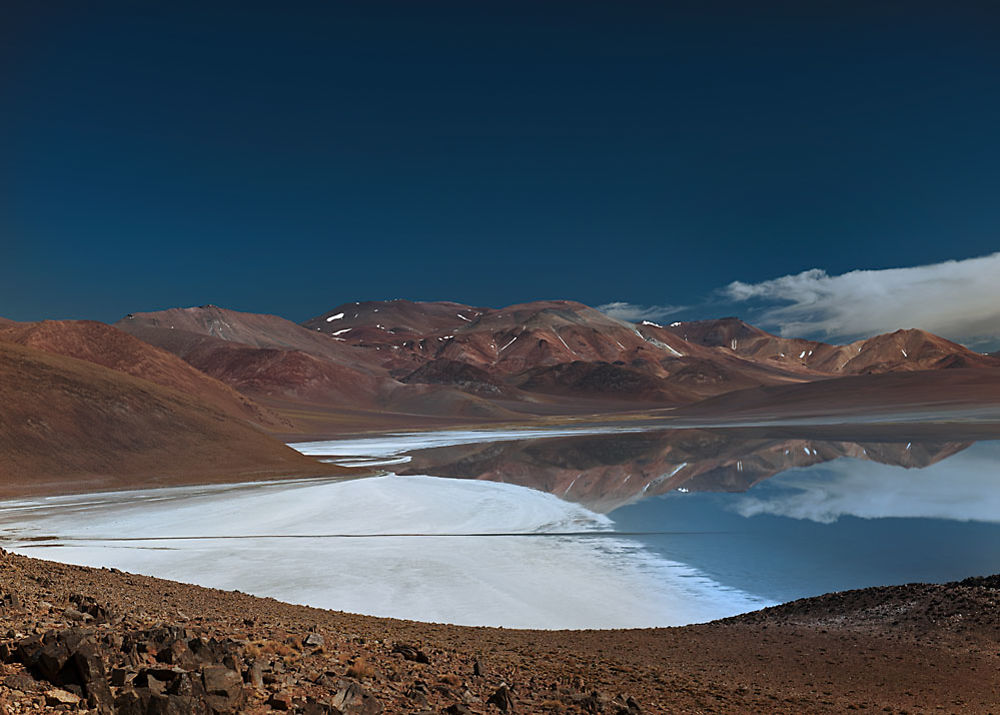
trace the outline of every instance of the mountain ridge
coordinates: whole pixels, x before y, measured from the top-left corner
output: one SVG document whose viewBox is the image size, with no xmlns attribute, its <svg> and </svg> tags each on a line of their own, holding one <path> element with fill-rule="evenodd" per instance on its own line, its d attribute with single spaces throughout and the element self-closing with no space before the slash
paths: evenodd
<svg viewBox="0 0 1000 715">
<path fill-rule="evenodd" d="M 320 413 L 362 411 L 376 422 L 390 414 L 402 422 L 421 418 L 501 420 L 545 414 L 614 411 L 637 407 L 682 407 L 741 390 L 808 383 L 854 375 L 1000 367 L 1000 361 L 921 330 L 902 330 L 843 345 L 773 335 L 735 318 L 671 323 L 665 327 L 651 321 L 625 322 L 576 301 L 548 299 L 493 309 L 449 301 L 421 302 L 399 299 L 343 303 L 298 325 L 277 316 L 236 312 L 211 305 L 128 315 L 115 326 L 183 358 L 193 366 L 269 407 Z"/>
</svg>

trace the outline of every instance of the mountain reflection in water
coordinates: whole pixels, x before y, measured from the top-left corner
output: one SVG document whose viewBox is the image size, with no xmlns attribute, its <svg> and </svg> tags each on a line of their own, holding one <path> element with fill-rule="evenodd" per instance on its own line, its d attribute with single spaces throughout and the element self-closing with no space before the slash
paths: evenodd
<svg viewBox="0 0 1000 715">
<path fill-rule="evenodd" d="M 610 516 L 617 532 L 626 532 L 660 557 L 690 565 L 719 584 L 769 600 L 782 601 L 851 588 L 917 581 L 940 582 L 1000 572 L 1000 436 L 952 425 L 940 429 L 867 426 L 830 430 L 737 430 L 685 429 L 469 444 L 415 451 L 399 473 L 506 482 L 545 491 Z"/>
<path fill-rule="evenodd" d="M 846 441 L 784 436 L 748 436 L 736 430 L 686 429 L 453 445 L 411 452 L 411 461 L 395 468 L 399 475 L 426 475 L 466 479 L 478 479 L 515 484 L 554 494 L 603 514 L 644 498 L 674 492 L 742 492 L 767 479 L 791 469 L 810 467 L 846 457 L 911 469 L 927 467 L 967 449 L 974 442 L 949 440 Z"/>
</svg>

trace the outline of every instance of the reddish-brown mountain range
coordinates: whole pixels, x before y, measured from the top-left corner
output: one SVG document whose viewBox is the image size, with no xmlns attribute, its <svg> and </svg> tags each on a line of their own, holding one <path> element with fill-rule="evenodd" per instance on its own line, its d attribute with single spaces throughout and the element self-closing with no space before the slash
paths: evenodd
<svg viewBox="0 0 1000 715">
<path fill-rule="evenodd" d="M 670 333 L 693 343 L 763 363 L 772 364 L 788 370 L 840 375 L 865 374 L 950 368 L 996 367 L 1000 364 L 995 357 L 976 353 L 956 343 L 920 330 L 900 330 L 844 345 L 833 345 L 815 341 L 778 337 L 747 324 L 736 318 L 725 318 L 717 320 L 678 322 L 660 329 L 644 328 L 661 334 Z"/>
<path fill-rule="evenodd" d="M 837 417 L 991 407 L 1000 402 L 1000 361 L 921 331 L 905 330 L 841 346 L 774 336 L 734 319 L 670 324 L 626 323 L 572 301 L 542 301 L 494 309 L 445 302 L 421 303 L 399 300 L 345 304 L 302 325 L 275 316 L 241 313 L 211 306 L 129 315 L 113 327 L 90 321 L 0 322 L 4 382 L 0 416 L 4 429 L 4 480 L 40 475 L 50 480 L 131 475 L 146 485 L 210 467 L 213 474 L 244 473 L 256 464 L 261 474 L 308 473 L 317 463 L 292 453 L 266 432 L 283 439 L 333 435 L 350 431 L 491 421 L 522 421 L 536 417 L 674 408 L 671 417 L 697 424 Z"/>
<path fill-rule="evenodd" d="M 422 416 L 431 419 L 511 419 L 526 415 L 590 412 L 685 405 L 736 391 L 771 386 L 788 386 L 849 375 L 1000 366 L 1000 360 L 918 330 L 899 331 L 842 346 L 775 336 L 735 319 L 657 325 L 647 320 L 633 325 L 573 301 L 540 301 L 495 309 L 452 303 L 397 300 L 348 303 L 299 325 L 275 316 L 240 313 L 211 306 L 129 315 L 117 327 L 180 356 L 196 368 L 321 432 L 324 424 L 402 424 Z"/>
</svg>

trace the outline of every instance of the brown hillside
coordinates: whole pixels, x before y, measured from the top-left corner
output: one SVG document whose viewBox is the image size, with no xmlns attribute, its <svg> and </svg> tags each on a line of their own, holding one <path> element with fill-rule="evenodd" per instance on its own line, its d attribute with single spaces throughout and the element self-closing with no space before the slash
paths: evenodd
<svg viewBox="0 0 1000 715">
<path fill-rule="evenodd" d="M 93 321 L 44 321 L 37 323 L 12 323 L 0 324 L 0 341 L 15 343 L 47 352 L 83 360 L 192 395 L 224 412 L 269 428 L 279 429 L 287 427 L 289 423 L 275 413 L 241 394 L 229 386 L 210 377 L 171 353 L 148 344 L 111 326 Z"/>
<path fill-rule="evenodd" d="M 396 384 L 380 367 L 366 363 L 363 355 L 322 335 L 276 316 L 242 313 L 211 306 L 197 308 L 175 309 L 154 313 L 136 313 L 119 321 L 116 326 L 140 339 L 175 354 L 194 367 L 245 394 L 264 402 L 277 399 L 300 403 L 367 409 L 373 408 L 380 394 Z"/>
<path fill-rule="evenodd" d="M 380 348 L 362 349 L 274 316 L 241 313 L 210 306 L 130 315 L 117 324 L 121 329 L 173 353 L 200 370 L 289 417 L 296 425 L 286 436 L 296 431 L 332 433 L 357 425 L 412 423 L 426 416 L 464 420 L 518 418 L 518 414 L 462 391 L 445 381 L 422 384 L 401 384 L 377 360 Z"/>
<path fill-rule="evenodd" d="M 191 335 L 206 336 L 230 343 L 246 345 L 251 347 L 301 351 L 363 371 L 368 369 L 366 362 L 359 359 L 358 354 L 335 340 L 275 315 L 245 313 L 208 305 L 197 307 L 172 309 L 156 312 L 131 314 L 116 323 L 116 327 L 155 345 L 176 341 L 173 334 L 189 334 L 184 340 L 189 342 Z M 179 353 L 174 347 L 164 347 L 172 352 Z"/>
<path fill-rule="evenodd" d="M 60 493 L 251 479 L 281 476 L 335 474 L 345 471 L 307 458 L 245 423 L 192 396 L 91 363 L 9 343 L 0 343 L 0 494 Z"/>
<path fill-rule="evenodd" d="M 357 336 L 346 337 L 357 330 L 378 335 L 379 331 L 398 337 L 410 337 L 452 331 L 477 320 L 480 316 L 490 310 L 452 302 L 417 302 L 405 300 L 355 302 L 344 304 L 302 324 L 306 328 L 339 338 L 344 341 L 355 341 Z"/>
<path fill-rule="evenodd" d="M 89 670 L 88 688 L 135 711 L 194 712 L 208 698 L 214 709 L 256 714 L 274 712 L 279 703 L 287 712 L 404 713 L 543 713 L 624 715 L 697 713 L 785 715 L 861 713 L 995 713 L 1000 655 L 1000 577 L 973 578 L 947 584 L 916 584 L 834 593 L 707 624 L 658 629 L 551 631 L 464 627 L 368 617 L 286 604 L 237 592 L 203 588 L 110 570 L 63 565 L 12 554 L 0 554 L 4 577 L 6 634 L 0 646 L 9 655 L 0 684 L 0 706 L 12 713 L 37 712 L 55 686 L 22 663 L 44 637 L 46 663 L 69 658 L 75 647 L 101 668 Z M 210 673 L 222 688 L 206 699 L 201 683 Z M 95 623 L 82 628 L 74 618 L 84 610 L 96 613 Z M 143 681 L 168 692 L 192 692 L 194 696 L 154 695 Z M 150 665 L 155 653 L 185 666 Z M 193 665 L 190 645 L 201 648 Z"/>
<path fill-rule="evenodd" d="M 957 368 L 942 370 L 932 370 L 851 376 L 792 385 L 761 387 L 733 392 L 680 408 L 672 414 L 677 418 L 722 421 L 793 419 L 845 417 L 902 413 L 944 414 L 957 409 L 993 408 L 1000 403 L 1000 368 Z"/>
</svg>

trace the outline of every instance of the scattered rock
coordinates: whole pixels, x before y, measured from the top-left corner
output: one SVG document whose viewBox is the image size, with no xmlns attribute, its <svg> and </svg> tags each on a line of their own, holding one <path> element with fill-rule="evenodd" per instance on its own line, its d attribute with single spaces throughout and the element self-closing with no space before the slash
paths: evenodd
<svg viewBox="0 0 1000 715">
<path fill-rule="evenodd" d="M 14 593 L 5 592 L 5 593 L 0 594 L 0 610 L 7 610 L 18 611 L 22 609 L 23 605 L 19 596 Z"/>
<path fill-rule="evenodd" d="M 243 703 L 243 681 L 238 672 L 223 665 L 206 665 L 202 670 L 202 678 L 206 694 L 205 699 L 209 707 L 217 713 L 234 712 Z"/>
<path fill-rule="evenodd" d="M 256 689 L 263 689 L 264 685 L 263 677 L 264 665 L 259 659 L 255 659 L 247 669 L 244 678 L 246 682 Z"/>
<path fill-rule="evenodd" d="M 638 703 L 631 697 L 627 697 L 623 706 L 621 706 L 616 710 L 615 715 L 641 715 L 642 710 Z"/>
<path fill-rule="evenodd" d="M 505 712 L 513 712 L 515 707 L 514 701 L 510 691 L 506 684 L 501 684 L 493 694 L 488 698 L 487 703 L 496 707 Z"/>
<path fill-rule="evenodd" d="M 118 667 L 111 670 L 110 681 L 112 686 L 119 687 L 124 686 L 127 681 L 128 672 L 126 669 Z"/>
<path fill-rule="evenodd" d="M 838 684 L 826 685 L 835 695 L 781 692 L 773 679 L 757 687 L 729 688 L 710 670 L 670 671 L 658 640 L 675 641 L 671 633 L 606 634 L 609 641 L 635 648 L 610 647 L 604 639 L 556 634 L 539 641 L 534 634 L 433 625 L 392 623 L 307 609 L 110 572 L 55 566 L 56 579 L 41 587 L 26 572 L 46 573 L 54 567 L 10 554 L 0 559 L 3 583 L 0 598 L 0 714 L 48 711 L 86 711 L 94 715 L 180 715 L 280 711 L 302 715 L 376 715 L 380 713 L 507 715 L 521 712 L 575 715 L 637 715 L 668 710 L 797 713 L 828 709 L 829 701 L 874 711 L 897 703 L 869 689 L 844 700 Z M 779 652 L 823 646 L 835 651 L 849 630 L 836 622 L 848 608 L 852 622 L 877 628 L 864 646 L 870 650 L 890 617 L 904 626 L 893 626 L 886 650 L 921 672 L 920 697 L 928 698 L 927 669 L 906 653 L 910 642 L 949 649 L 941 634 L 962 633 L 960 657 L 972 665 L 994 664 L 1000 627 L 996 609 L 999 579 L 993 577 L 950 586 L 936 585 L 835 594 L 692 629 L 691 637 L 723 654 L 743 645 L 732 634 L 757 633 Z M 975 686 L 990 669 L 977 667 L 972 675 L 953 669 L 958 694 L 980 698 L 957 709 L 979 712 L 988 710 Z M 75 594 L 97 572 L 101 585 L 92 591 L 123 609 L 120 618 L 94 598 Z M 184 623 L 176 619 L 176 604 L 189 603 L 194 617 Z M 826 678 L 836 678 L 837 665 L 823 672 L 823 658 L 813 663 Z M 644 643 L 658 660 L 645 661 Z M 830 659 L 847 659 L 848 648 Z M 912 604 L 914 590 L 923 601 Z M 913 627 L 923 641 L 912 640 Z"/>
<path fill-rule="evenodd" d="M 303 644 L 312 647 L 321 647 L 325 645 L 325 640 L 323 636 L 317 633 L 311 633 L 304 639 Z"/>
<path fill-rule="evenodd" d="M 81 698 L 73 693 L 60 689 L 53 689 L 45 692 L 45 703 L 50 707 L 63 705 L 70 706 L 75 706 L 80 703 Z"/>
<path fill-rule="evenodd" d="M 343 681 L 340 688 L 331 700 L 331 705 L 346 715 L 377 715 L 383 711 L 383 706 L 359 684 L 355 682 Z"/>
<path fill-rule="evenodd" d="M 63 616 L 71 620 L 80 622 L 93 621 L 93 617 L 74 608 L 71 607 L 64 610 Z"/>
<path fill-rule="evenodd" d="M 283 692 L 272 693 L 267 702 L 270 707 L 275 710 L 288 711 L 292 706 L 292 698 L 289 693 L 282 691 Z"/>
<path fill-rule="evenodd" d="M 404 644 L 396 643 L 391 652 L 401 654 L 405 660 L 426 664 L 430 664 L 430 659 L 423 651 L 416 647 Z"/>
<path fill-rule="evenodd" d="M 14 690 L 21 691 L 27 693 L 39 693 L 45 690 L 45 686 L 30 676 L 24 673 L 15 673 L 4 678 L 2 682 L 5 687 Z"/>
</svg>

